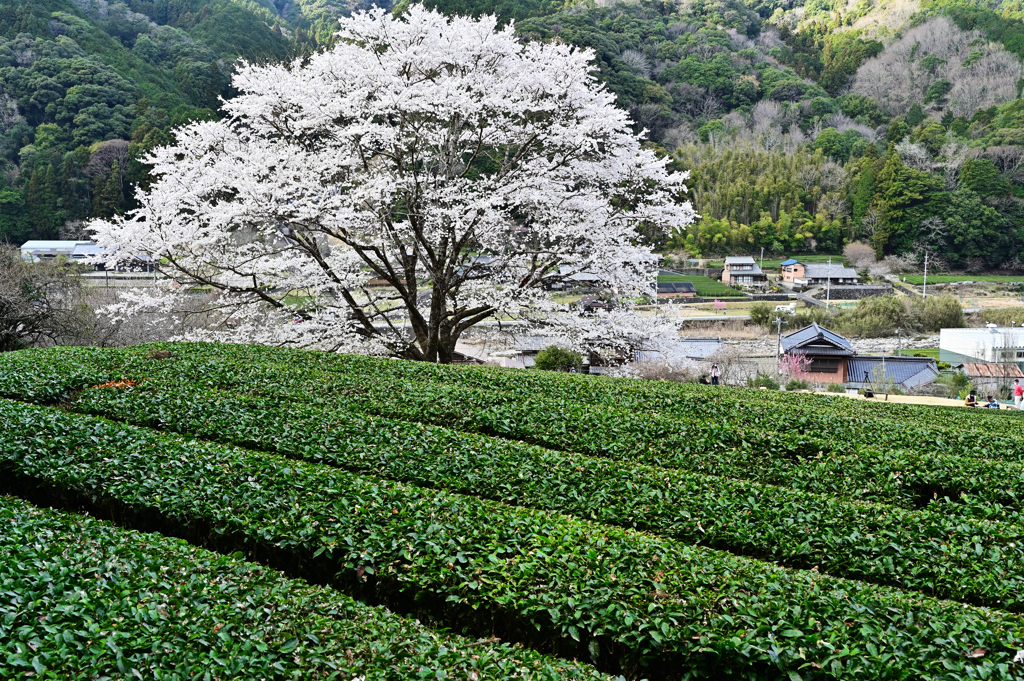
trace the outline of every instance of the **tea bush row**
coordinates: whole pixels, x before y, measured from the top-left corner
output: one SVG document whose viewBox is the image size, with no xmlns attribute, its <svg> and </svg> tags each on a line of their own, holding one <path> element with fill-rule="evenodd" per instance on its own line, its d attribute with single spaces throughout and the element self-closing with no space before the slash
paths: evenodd
<svg viewBox="0 0 1024 681">
<path fill-rule="evenodd" d="M 146 519 L 223 546 L 234 542 L 295 570 L 328 572 L 338 586 L 425 613 L 456 626 L 490 630 L 540 646 L 576 645 L 570 653 L 589 653 L 604 669 L 622 669 L 633 677 L 664 678 L 797 676 L 841 678 L 1010 678 L 1019 671 L 1011 663 L 1024 631 L 1017 616 L 737 557 L 641 533 L 434 490 L 427 490 L 288 459 L 178 437 L 44 408 L 4 401 L 0 403 L 0 482 L 108 510 L 128 519 Z"/>
<path fill-rule="evenodd" d="M 94 389 L 86 391 L 72 407 L 131 423 L 248 447 L 406 482 L 587 518 L 598 522 L 636 528 L 684 541 L 842 576 L 918 590 L 948 598 L 1017 611 L 1024 609 L 1021 577 L 1024 573 L 1024 533 L 1019 526 L 845 500 L 762 484 L 565 453 L 452 430 L 300 404 L 281 405 L 264 399 L 213 391 L 158 391 L 142 387 L 124 390 Z"/>
<path fill-rule="evenodd" d="M 0 660 L 5 676 L 63 679 L 129 678 L 166 679 L 200 678 L 333 679 L 349 681 L 353 676 L 377 679 L 435 678 L 436 669 L 444 669 L 450 676 L 472 679 L 605 679 L 593 669 L 501 644 L 439 634 L 380 608 L 369 607 L 329 589 L 286 578 L 262 566 L 192 547 L 183 541 L 127 530 L 87 517 L 40 509 L 14 498 L 0 496 Z"/>
</svg>

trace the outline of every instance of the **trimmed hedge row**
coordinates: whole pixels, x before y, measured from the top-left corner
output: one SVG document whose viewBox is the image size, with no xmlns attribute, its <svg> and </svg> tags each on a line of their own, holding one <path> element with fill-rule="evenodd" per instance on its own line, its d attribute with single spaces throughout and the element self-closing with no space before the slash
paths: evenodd
<svg viewBox="0 0 1024 681">
<path fill-rule="evenodd" d="M 563 398 L 568 392 L 576 401 L 625 409 L 691 416 L 696 412 L 709 419 L 721 419 L 742 427 L 752 426 L 860 444 L 885 446 L 927 453 L 937 452 L 1024 461 L 1024 444 L 1018 436 L 1020 425 L 1012 415 L 993 413 L 981 414 L 952 408 L 940 409 L 939 425 L 934 407 L 855 402 L 843 397 L 825 396 L 831 403 L 822 401 L 822 396 L 797 395 L 767 391 L 725 390 L 691 384 L 673 384 L 541 372 L 511 372 L 490 367 L 449 366 L 336 355 L 311 358 L 309 354 L 277 349 L 270 352 L 230 349 L 230 356 L 288 366 L 291 374 L 309 372 L 311 364 L 323 372 L 405 380 L 439 382 L 530 397 Z"/>
<path fill-rule="evenodd" d="M 507 441 L 422 425 L 294 404 L 280 405 L 266 400 L 212 391 L 161 392 L 142 389 L 86 391 L 72 407 L 145 426 L 257 449 L 428 487 L 436 487 L 519 505 L 571 514 L 604 523 L 639 529 L 688 542 L 842 576 L 922 591 L 931 595 L 1017 611 L 1024 609 L 1024 533 L 1018 526 L 854 502 L 767 485 L 552 451 Z"/>
<path fill-rule="evenodd" d="M 223 545 L 233 542 L 305 571 L 336 574 L 336 584 L 439 616 L 445 621 L 475 628 L 505 626 L 517 637 L 540 645 L 579 644 L 570 650 L 589 652 L 603 668 L 623 667 L 633 677 L 670 678 L 720 677 L 728 673 L 747 678 L 807 677 L 898 679 L 1011 678 L 1020 671 L 1011 662 L 1024 640 L 1024 622 L 1017 616 L 744 559 L 635 532 L 472 498 L 382 481 L 330 468 L 167 435 L 47 409 L 2 401 L 0 405 L 2 481 L 56 497 L 83 500 L 132 519 L 147 518 Z"/>
<path fill-rule="evenodd" d="M 597 679 L 606 677 L 587 667 L 488 641 L 475 641 L 437 633 L 380 608 L 368 607 L 329 589 L 286 578 L 262 566 L 198 549 L 178 540 L 126 530 L 86 517 L 39 509 L 19 500 L 0 496 L 0 635 L 0 660 L 8 674 L 41 678 L 181 678 L 348 679 L 354 676 L 377 679 L 432 679 L 440 668 L 450 676 L 472 679 Z"/>
<path fill-rule="evenodd" d="M 696 419 L 749 433 L 784 433 L 792 441 L 815 440 L 826 449 L 837 446 L 847 453 L 858 444 L 930 454 L 937 453 L 1024 462 L 1024 443 L 1017 435 L 1019 427 L 1012 415 L 980 414 L 956 409 L 939 410 L 943 425 L 937 427 L 935 409 L 904 405 L 874 405 L 838 397 L 827 398 L 760 391 L 749 393 L 695 386 L 533 372 L 515 372 L 487 367 L 456 367 L 250 346 L 221 346 L 205 344 L 175 344 L 167 346 L 184 356 L 167 363 L 145 359 L 149 348 L 96 351 L 76 349 L 45 353 L 21 353 L 21 358 L 5 357 L 0 366 L 0 393 L 12 396 L 34 391 L 54 392 L 52 380 L 35 381 L 25 377 L 54 376 L 50 364 L 54 359 L 75 372 L 103 366 L 106 375 L 140 371 L 149 377 L 197 375 L 191 370 L 201 368 L 205 385 L 222 388 L 272 384 L 331 392 L 351 392 L 352 382 L 402 385 L 409 382 L 502 396 L 506 401 L 553 400 L 618 409 L 620 413 L 658 413 L 672 421 Z M 73 375 L 57 383 L 74 387 L 85 385 Z"/>
<path fill-rule="evenodd" d="M 1024 467 L 1018 464 L 966 458 L 862 448 L 859 454 L 835 454 L 820 440 L 768 433 L 740 432 L 725 424 L 694 419 L 687 422 L 565 401 L 523 399 L 510 404 L 507 395 L 440 384 L 390 382 L 358 376 L 336 377 L 332 394 L 317 394 L 306 373 L 289 371 L 287 365 L 257 361 L 264 355 L 305 358 L 326 363 L 330 356 L 319 353 L 300 353 L 240 346 L 238 352 L 254 360 L 234 364 L 206 359 L 210 349 L 202 345 L 199 357 L 183 356 L 164 361 L 146 359 L 144 353 L 87 352 L 82 355 L 104 358 L 131 357 L 122 367 L 135 379 L 145 379 L 141 389 L 184 393 L 203 386 L 267 395 L 285 405 L 306 402 L 405 420 L 433 423 L 590 455 L 675 468 L 712 475 L 747 479 L 822 494 L 832 494 L 908 508 L 932 507 L 934 511 L 979 518 L 1018 520 L 1024 496 Z M 8 395 L 31 400 L 38 384 L 19 385 L 28 371 L 13 372 L 14 361 L 0 377 Z M 80 383 L 40 391 L 68 398 Z M 122 375 L 106 368 L 103 381 Z M 99 408 L 100 413 L 116 417 L 109 409 Z M 352 362 L 382 361 L 355 357 Z M 5 378 L 17 372 L 15 380 Z"/>
</svg>

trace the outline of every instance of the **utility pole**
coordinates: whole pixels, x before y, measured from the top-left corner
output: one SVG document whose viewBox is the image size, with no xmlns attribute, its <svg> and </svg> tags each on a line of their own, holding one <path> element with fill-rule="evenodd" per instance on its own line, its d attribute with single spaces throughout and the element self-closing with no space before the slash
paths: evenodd
<svg viewBox="0 0 1024 681">
<path fill-rule="evenodd" d="M 901 329 L 897 328 L 896 331 L 898 346 L 897 356 L 902 356 L 901 335 Z"/>
<path fill-rule="evenodd" d="M 781 317 L 777 316 L 773 323 L 777 326 L 778 341 L 777 342 L 777 356 L 782 355 L 781 340 L 781 326 L 789 322 L 781 319 Z"/>
<path fill-rule="evenodd" d="M 763 257 L 764 247 L 761 247 L 760 261 L 760 265 L 759 265 L 763 273 Z"/>
<path fill-rule="evenodd" d="M 927 282 L 927 276 L 928 256 L 926 252 L 924 260 L 924 273 L 923 286 L 922 299 L 926 298 Z"/>
<path fill-rule="evenodd" d="M 830 293 L 831 271 L 831 256 L 828 261 L 827 282 L 826 307 L 826 309 L 829 309 L 830 301 Z"/>
</svg>

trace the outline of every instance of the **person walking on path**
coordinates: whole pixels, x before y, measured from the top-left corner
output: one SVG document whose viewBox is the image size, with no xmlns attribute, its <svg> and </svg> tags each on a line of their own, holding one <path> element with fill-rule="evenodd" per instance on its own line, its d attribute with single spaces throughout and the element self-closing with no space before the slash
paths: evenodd
<svg viewBox="0 0 1024 681">
<path fill-rule="evenodd" d="M 1015 379 L 1013 389 L 1014 408 L 1021 411 L 1022 405 L 1022 401 L 1024 401 L 1024 386 L 1021 385 L 1019 379 Z"/>
<path fill-rule="evenodd" d="M 711 383 L 716 386 L 719 385 L 719 380 L 721 373 L 721 371 L 717 364 L 717 362 L 713 362 L 710 371 Z"/>
</svg>

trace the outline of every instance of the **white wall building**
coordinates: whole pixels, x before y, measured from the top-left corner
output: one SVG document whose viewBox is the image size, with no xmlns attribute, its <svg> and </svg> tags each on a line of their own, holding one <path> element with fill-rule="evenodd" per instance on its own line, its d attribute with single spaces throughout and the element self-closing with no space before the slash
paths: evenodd
<svg viewBox="0 0 1024 681">
<path fill-rule="evenodd" d="M 24 243 L 20 248 L 22 258 L 35 261 L 42 258 L 70 257 L 77 247 L 94 246 L 95 242 L 88 240 L 32 240 Z"/>
<path fill-rule="evenodd" d="M 991 325 L 985 328 L 960 328 L 940 330 L 940 361 L 956 364 L 975 362 L 1024 364 L 1024 328 L 998 327 Z M 1024 324 L 1024 310 L 1022 310 L 1022 324 Z"/>
</svg>

